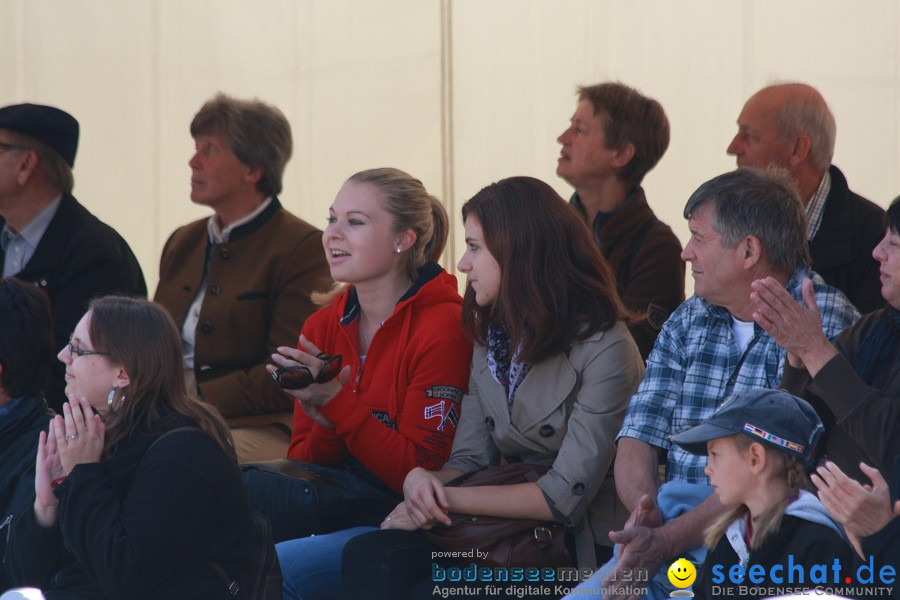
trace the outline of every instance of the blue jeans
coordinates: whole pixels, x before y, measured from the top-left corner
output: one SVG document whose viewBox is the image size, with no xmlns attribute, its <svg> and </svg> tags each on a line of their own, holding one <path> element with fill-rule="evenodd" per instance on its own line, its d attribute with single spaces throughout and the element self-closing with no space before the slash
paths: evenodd
<svg viewBox="0 0 900 600">
<path fill-rule="evenodd" d="M 348 458 L 345 465 L 336 468 L 295 461 L 275 461 L 278 466 L 272 471 L 272 463 L 251 463 L 242 466 L 244 486 L 252 507 L 268 517 L 271 523 L 274 541 L 279 542 L 328 533 L 365 525 L 376 526 L 402 501 L 402 496 L 391 490 L 372 475 L 357 461 Z"/>
<path fill-rule="evenodd" d="M 281 567 L 284 587 L 284 600 L 322 600 L 340 597 L 341 579 L 341 557 L 344 546 L 352 538 L 379 529 L 371 526 L 361 526 L 322 535 L 316 535 L 282 542 L 276 545 L 276 549 Z"/>
</svg>

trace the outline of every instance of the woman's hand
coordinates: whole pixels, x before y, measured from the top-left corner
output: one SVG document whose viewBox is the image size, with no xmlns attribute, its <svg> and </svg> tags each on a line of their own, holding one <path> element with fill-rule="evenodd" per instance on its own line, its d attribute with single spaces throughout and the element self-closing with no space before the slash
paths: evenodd
<svg viewBox="0 0 900 600">
<path fill-rule="evenodd" d="M 306 415 L 314 422 L 324 428 L 330 430 L 334 430 L 334 425 L 320 412 L 320 407 L 298 399 L 298 402 Z"/>
<path fill-rule="evenodd" d="M 420 529 L 412 520 L 407 510 L 405 502 L 401 502 L 382 522 L 380 526 L 381 529 L 398 529 L 412 531 Z M 432 526 L 429 525 L 423 529 L 428 529 Z"/>
<path fill-rule="evenodd" d="M 452 522 L 448 514 L 450 507 L 446 489 L 441 481 L 431 472 L 417 466 L 407 474 L 403 486 L 405 510 L 413 523 L 419 528 L 429 528 L 438 522 L 449 526 Z"/>
<path fill-rule="evenodd" d="M 77 400 L 71 396 L 69 401 L 63 405 L 63 415 L 54 417 L 56 443 L 61 464 L 67 476 L 77 464 L 99 462 L 103 451 L 105 436 L 105 427 L 100 416 L 95 414 L 87 400 L 83 397 Z"/>
<path fill-rule="evenodd" d="M 301 335 L 298 341 L 302 349 L 297 349 L 284 346 L 278 347 L 276 353 L 271 355 L 275 365 L 266 366 L 268 372 L 273 373 L 280 367 L 287 367 L 301 365 L 308 368 L 315 380 L 323 366 L 323 361 L 318 357 L 323 354 L 318 347 Z M 283 390 L 288 394 L 299 400 L 307 415 L 317 423 L 323 424 L 306 409 L 307 406 L 320 407 L 328 403 L 350 379 L 350 366 L 346 365 L 341 371 L 337 377 L 327 382 L 318 384 L 314 383 L 302 389 L 292 390 Z"/>
<path fill-rule="evenodd" d="M 39 524 L 45 527 L 50 527 L 56 524 L 58 501 L 53 492 L 52 482 L 65 476 L 57 448 L 57 440 L 55 428 L 56 419 L 50 421 L 48 432 L 40 432 L 36 460 L 35 487 L 36 497 L 34 507 L 36 518 Z"/>
<path fill-rule="evenodd" d="M 838 466 L 830 461 L 818 468 L 816 473 L 811 475 L 811 480 L 818 490 L 820 500 L 828 512 L 837 520 L 844 525 L 848 537 L 859 555 L 864 557 L 861 547 L 861 539 L 875 533 L 884 527 L 894 518 L 900 515 L 900 501 L 891 506 L 888 485 L 878 470 L 864 463 L 860 464 L 861 471 L 872 480 L 872 485 L 864 485 L 846 475 Z"/>
</svg>

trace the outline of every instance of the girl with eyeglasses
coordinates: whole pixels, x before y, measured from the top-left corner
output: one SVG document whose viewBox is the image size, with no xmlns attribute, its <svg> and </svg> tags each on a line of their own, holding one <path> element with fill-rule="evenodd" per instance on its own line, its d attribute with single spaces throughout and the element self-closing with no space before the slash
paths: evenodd
<svg viewBox="0 0 900 600">
<path fill-rule="evenodd" d="M 13 584 L 41 587 L 48 600 L 64 598 L 92 599 L 225 597 L 229 585 L 250 560 L 251 516 L 229 431 L 214 410 L 189 398 L 184 385 L 180 334 L 163 307 L 141 299 L 106 297 L 94 301 L 57 357 L 66 365 L 66 391 L 69 401 L 38 439 L 34 502 L 13 518 L 5 563 Z M 212 565 L 217 564 L 226 575 L 220 575 Z"/>
<path fill-rule="evenodd" d="M 328 304 L 305 321 L 297 348 L 279 347 L 269 368 L 285 391 L 297 399 L 292 439 L 287 456 L 308 470 L 357 498 L 354 505 L 287 506 L 293 521 L 306 519 L 304 534 L 316 533 L 315 537 L 297 537 L 276 545 L 284 578 L 285 598 L 332 598 L 340 584 L 340 554 L 347 539 L 376 527 L 400 497 L 404 478 L 413 468 L 439 469 L 448 456 L 460 413 L 460 402 L 467 386 L 472 347 L 460 325 L 461 305 L 456 279 L 437 264 L 447 239 L 448 218 L 440 202 L 428 193 L 420 181 L 397 169 L 381 168 L 356 173 L 341 187 L 330 209 L 322 240 L 333 280 L 346 284 Z M 279 502 L 277 490 L 260 499 L 249 482 L 252 500 L 262 500 L 268 507 L 258 506 L 272 517 L 276 541 L 283 537 L 284 523 L 289 520 L 271 506 Z M 316 488 L 317 480 L 303 483 Z"/>
</svg>

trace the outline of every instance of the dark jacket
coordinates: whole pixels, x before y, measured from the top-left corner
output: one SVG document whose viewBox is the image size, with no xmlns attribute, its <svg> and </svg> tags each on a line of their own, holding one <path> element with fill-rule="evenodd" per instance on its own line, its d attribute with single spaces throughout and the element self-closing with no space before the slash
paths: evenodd
<svg viewBox="0 0 900 600">
<path fill-rule="evenodd" d="M 7 531 L 3 524 L 8 526 L 10 517 L 32 502 L 34 495 L 34 468 L 39 432 L 47 429 L 50 417 L 46 403 L 41 395 L 19 399 L 19 404 L 8 414 L 0 419 L 0 512 L 0 557 L 4 556 L 6 547 Z M 0 570 L 0 591 L 7 589 L 10 584 L 4 570 Z"/>
<path fill-rule="evenodd" d="M 153 299 L 167 308 L 180 330 L 203 278 L 207 255 L 210 261 L 206 292 L 197 326 L 194 363 L 201 399 L 215 406 L 231 425 L 263 426 L 277 421 L 291 427 L 294 400 L 282 392 L 264 369 L 278 346 L 294 346 L 304 321 L 316 308 L 310 299 L 311 292 L 328 290 L 331 282 L 319 230 L 283 209 L 275 197 L 271 204 L 256 218 L 232 231 L 228 242 L 214 245 L 209 242 L 206 218 L 176 229 L 165 244 L 160 262 L 160 280 Z"/>
<path fill-rule="evenodd" d="M 900 562 L 900 517 L 896 517 L 878 532 L 861 540 L 861 546 L 865 556 L 873 558 L 873 563 L 878 570 L 885 565 L 890 565 L 896 569 Z M 892 506 L 900 499 L 900 454 L 895 459 L 890 494 Z M 900 588 L 895 579 L 891 597 L 900 600 Z"/>
<path fill-rule="evenodd" d="M 884 210 L 870 201 L 850 191 L 846 179 L 840 170 L 832 165 L 829 170 L 831 185 L 820 227 L 814 238 L 809 243 L 813 270 L 821 275 L 826 283 L 841 290 L 862 314 L 881 308 L 886 303 L 882 296 L 878 262 L 872 256 L 873 249 L 884 236 Z"/>
<path fill-rule="evenodd" d="M 844 584 L 843 578 L 851 573 L 854 562 L 852 547 L 830 528 L 793 515 L 784 515 L 779 529 L 765 540 L 760 548 L 749 551 L 748 570 L 754 565 L 761 565 L 764 570 L 763 580 L 756 584 L 746 576 L 742 583 L 732 583 L 729 572 L 732 566 L 740 563 L 738 556 L 725 536 L 720 539 L 715 548 L 709 551 L 703 565 L 699 570 L 693 589 L 696 598 L 755 599 L 791 593 L 783 590 L 790 588 L 795 591 L 815 588 L 816 584 L 810 582 L 810 571 L 813 565 L 826 565 L 829 584 L 822 587 L 835 587 Z M 795 565 L 803 565 L 804 582 L 800 584 L 795 573 L 793 583 L 789 582 L 789 560 Z M 840 582 L 835 582 L 831 567 L 837 559 L 841 564 Z M 784 576 L 781 583 L 770 579 L 771 567 L 779 565 L 783 568 L 775 573 L 777 577 Z"/>
<path fill-rule="evenodd" d="M 184 431 L 168 436 L 150 449 L 150 445 L 164 431 L 190 424 L 183 419 L 174 419 L 156 435 L 136 437 L 120 443 L 111 456 L 98 463 L 77 465 L 55 492 L 59 500 L 58 524 L 50 528 L 41 527 L 35 520 L 33 506 L 27 506 L 13 519 L 7 562 L 8 572 L 14 585 L 42 587 L 47 599 L 174 599 L 225 598 L 227 584 L 214 570 L 209 561 L 216 561 L 228 574 L 235 573 L 248 558 L 251 523 L 249 506 L 238 471 L 212 439 L 198 431 Z"/>
<path fill-rule="evenodd" d="M 685 262 L 679 257 L 683 248 L 669 226 L 658 220 L 647 202 L 643 189 L 639 187 L 631 194 L 620 208 L 610 215 L 598 214 L 592 225 L 595 241 L 615 273 L 618 291 L 626 307 L 635 312 L 640 318 L 639 322 L 628 326 L 642 357 L 646 361 L 665 319 L 684 301 Z M 584 214 L 580 199 L 576 193 L 570 202 Z"/>
<path fill-rule="evenodd" d="M 53 326 L 57 350 L 64 345 L 93 298 L 116 293 L 135 296 L 146 297 L 147 290 L 142 271 L 137 260 L 125 240 L 113 229 L 99 220 L 68 194 L 64 194 L 58 209 L 31 258 L 16 278 L 33 283 L 47 292 L 52 308 Z M 64 364 L 54 361 L 46 395 L 49 406 L 59 413 L 65 400 Z M 4 259 L 4 252 L 0 248 L 0 265 Z M 0 227 L 6 221 L 0 217 Z"/>
<path fill-rule="evenodd" d="M 850 476 L 865 483 L 869 481 L 861 472 L 858 465 L 861 460 L 878 469 L 889 481 L 891 476 L 891 463 L 900 450 L 900 344 L 895 348 L 894 355 L 883 365 L 879 366 L 871 384 L 866 384 L 853 369 L 852 362 L 860 343 L 870 332 L 873 322 L 883 320 L 899 339 L 900 333 L 894 325 L 887 307 L 864 316 L 843 332 L 833 341 L 840 354 L 831 360 L 811 379 L 805 369 L 794 369 L 786 360 L 781 387 L 809 401 L 817 411 L 825 426 L 824 449 L 829 458 Z"/>
</svg>

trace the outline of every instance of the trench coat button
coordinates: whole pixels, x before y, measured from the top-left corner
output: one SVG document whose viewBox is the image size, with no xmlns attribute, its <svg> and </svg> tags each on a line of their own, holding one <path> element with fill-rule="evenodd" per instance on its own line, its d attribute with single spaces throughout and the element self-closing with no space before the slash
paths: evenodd
<svg viewBox="0 0 900 600">
<path fill-rule="evenodd" d="M 213 329 L 212 325 L 210 323 L 206 322 L 201 324 L 200 328 L 202 332 L 206 333 L 210 333 Z"/>
<path fill-rule="evenodd" d="M 225 249 L 221 249 L 223 250 L 220 250 L 220 257 L 224 260 L 225 260 L 229 259 L 231 255 L 230 254 L 229 250 Z"/>
<path fill-rule="evenodd" d="M 494 431 L 495 427 L 495 423 L 492 417 L 487 417 L 486 416 L 485 421 L 486 426 L 489 431 Z"/>
<path fill-rule="evenodd" d="M 539 429 L 539 435 L 542 437 L 548 438 L 553 436 L 555 432 L 555 428 L 548 424 L 543 424 Z"/>
<path fill-rule="evenodd" d="M 576 495 L 583 495 L 585 490 L 585 486 L 583 483 L 579 482 L 572 486 L 572 492 Z"/>
<path fill-rule="evenodd" d="M 210 286 L 210 294 L 214 296 L 218 296 L 221 292 L 220 287 L 216 284 L 214 284 Z"/>
</svg>

